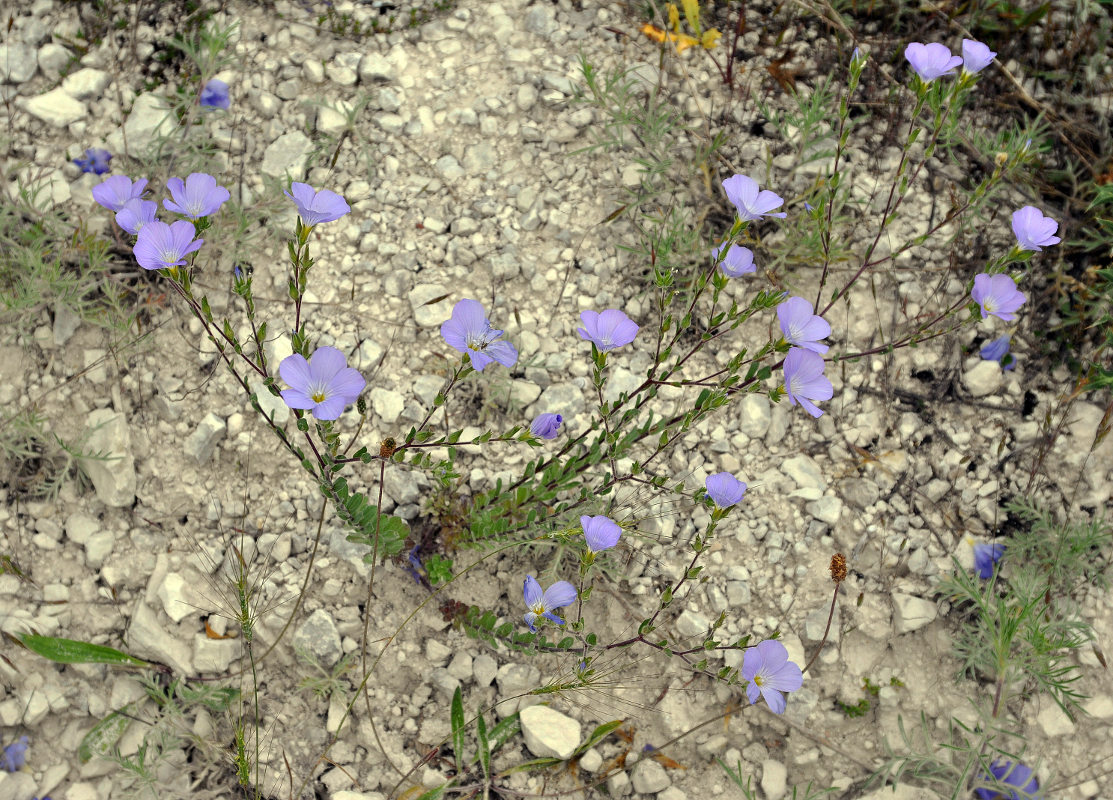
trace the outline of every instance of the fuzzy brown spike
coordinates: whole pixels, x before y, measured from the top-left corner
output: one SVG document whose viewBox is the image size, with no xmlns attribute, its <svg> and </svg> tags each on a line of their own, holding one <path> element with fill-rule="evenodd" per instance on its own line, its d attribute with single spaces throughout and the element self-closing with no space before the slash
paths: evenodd
<svg viewBox="0 0 1113 800">
<path fill-rule="evenodd" d="M 389 459 L 395 451 L 397 446 L 395 440 L 389 437 L 381 441 L 379 454 L 382 459 Z"/>
<path fill-rule="evenodd" d="M 847 566 L 845 556 L 841 553 L 837 553 L 832 556 L 829 569 L 831 574 L 832 580 L 837 583 L 840 583 L 846 579 L 847 575 Z"/>
</svg>

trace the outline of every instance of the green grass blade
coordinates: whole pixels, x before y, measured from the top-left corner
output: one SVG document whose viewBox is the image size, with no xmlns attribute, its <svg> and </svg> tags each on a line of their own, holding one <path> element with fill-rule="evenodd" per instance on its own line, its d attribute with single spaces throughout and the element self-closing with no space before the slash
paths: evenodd
<svg viewBox="0 0 1113 800">
<path fill-rule="evenodd" d="M 28 634 L 19 635 L 20 642 L 31 651 L 49 660 L 59 663 L 100 663 L 124 666 L 151 666 L 147 662 L 110 647 L 69 639 Z"/>
<path fill-rule="evenodd" d="M 454 693 L 451 704 L 451 721 L 454 756 L 457 774 L 463 772 L 464 758 L 464 751 L 466 738 L 465 719 L 462 701 L 461 687 L 457 687 Z"/>
<path fill-rule="evenodd" d="M 490 781 L 490 743 L 488 737 L 485 720 L 482 713 L 478 713 L 476 720 L 478 751 L 478 755 L 483 771 L 485 781 Z"/>
</svg>

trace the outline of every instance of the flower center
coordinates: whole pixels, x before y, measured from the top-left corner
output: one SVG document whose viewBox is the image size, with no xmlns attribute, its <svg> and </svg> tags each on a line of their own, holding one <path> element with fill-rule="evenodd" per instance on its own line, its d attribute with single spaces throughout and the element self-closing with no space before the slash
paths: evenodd
<svg viewBox="0 0 1113 800">
<path fill-rule="evenodd" d="M 177 252 L 172 250 L 165 251 L 162 251 L 160 255 L 160 259 L 164 264 L 169 265 L 179 260 L 179 256 Z"/>
<path fill-rule="evenodd" d="M 488 326 L 484 332 L 477 334 L 472 334 L 467 337 L 466 342 L 469 348 L 478 352 L 482 352 L 491 342 L 494 337 L 490 336 L 492 329 Z"/>
<path fill-rule="evenodd" d="M 764 685 L 764 679 L 761 674 L 757 674 L 753 679 L 754 684 L 760 687 L 760 686 Z"/>
<path fill-rule="evenodd" d="M 996 306 L 995 300 L 992 298 L 987 298 L 983 301 L 982 305 L 984 309 L 987 313 L 991 313 L 995 310 Z"/>
<path fill-rule="evenodd" d="M 531 612 L 538 615 L 543 615 L 545 612 L 545 608 L 543 602 L 538 602 L 530 607 Z"/>
</svg>

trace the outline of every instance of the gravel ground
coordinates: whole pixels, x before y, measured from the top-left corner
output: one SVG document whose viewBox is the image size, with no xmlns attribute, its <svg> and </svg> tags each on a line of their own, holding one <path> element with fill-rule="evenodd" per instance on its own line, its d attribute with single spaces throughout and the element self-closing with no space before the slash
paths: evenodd
<svg viewBox="0 0 1113 800">
<path fill-rule="evenodd" d="M 818 26 L 776 43 L 751 20 L 741 94 L 733 100 L 696 49 L 663 63 L 622 4 L 467 0 L 411 30 L 353 40 L 316 27 L 312 4 L 229 2 L 215 20 L 240 22 L 233 65 L 218 75 L 232 85 L 232 111 L 199 120 L 217 147 L 214 172 L 253 215 L 242 237 L 227 218 L 207 233 L 200 284 L 219 316 L 231 307 L 232 265 L 250 261 L 263 317 L 285 330 L 286 254 L 295 211 L 274 189 L 283 175 L 344 194 L 353 213 L 314 232 L 315 267 L 306 311 L 316 345 L 335 345 L 368 377 L 366 443 L 399 436 L 423 417 L 456 356 L 437 334 L 457 299 L 476 297 L 521 351 L 516 368 L 487 370 L 449 412 L 468 437 L 558 410 L 573 433 L 588 428 L 594 408 L 588 354 L 575 333 L 580 310 L 619 307 L 636 320 L 651 320 L 639 261 L 614 245 L 632 237 L 628 222 L 600 225 L 639 180 L 633 151 L 582 153 L 602 124 L 598 111 L 571 101 L 581 52 L 597 68 L 634 67 L 638 81 L 663 83 L 697 130 L 711 121 L 731 136 L 710 183 L 677 186 L 677 194 L 727 209 L 717 185 L 733 171 L 765 175 L 795 213 L 816 172 L 792 169 L 795 149 L 761 121 L 757 101 L 788 107 L 765 67 L 785 54 L 803 90 L 839 50 Z M 1002 499 L 1024 494 L 1043 419 L 1069 384 L 1066 372 L 1032 368 L 1023 335 L 1013 339 L 1019 365 L 1010 372 L 977 357 L 977 346 L 1002 332 L 986 323 L 920 346 L 841 365 L 821 419 L 754 393 L 698 427 L 671 453 L 668 469 L 694 489 L 719 469 L 742 476 L 751 490 L 706 559 L 705 582 L 669 610 L 672 635 L 697 638 L 724 611 L 726 638 L 779 632 L 795 662 L 806 663 L 822 640 L 832 587 L 825 566 L 837 550 L 851 561 L 828 641 L 782 719 L 753 706 L 680 739 L 659 759 L 636 756 L 690 730 L 744 696 L 641 650 L 613 661 L 616 686 L 552 697 L 550 706 L 575 722 L 531 710 L 502 754 L 508 763 L 540 754 L 539 733 L 580 741 L 598 723 L 628 717 L 628 742 L 612 736 L 579 761 L 579 771 L 516 777 L 510 787 L 525 793 L 572 790 L 611 770 L 606 791 L 671 799 L 740 795 L 713 759 L 737 764 L 774 800 L 809 782 L 846 788 L 868 774 L 846 755 L 869 763 L 899 739 L 898 719 L 943 735 L 952 716 L 973 725 L 977 683 L 955 680 L 950 609 L 932 587 L 1003 521 Z M 109 644 L 169 666 L 177 676 L 227 676 L 244 666 L 219 567 L 238 549 L 260 577 L 270 607 L 257 634 L 264 645 L 277 638 L 305 576 L 322 498 L 255 415 L 185 310 L 152 280 L 150 336 L 124 350 L 102 329 L 49 311 L 8 328 L 0 348 L 0 400 L 7 409 L 34 403 L 56 432 L 121 457 L 87 465 L 93 487 L 67 484 L 53 501 L 29 501 L 8 487 L 0 514 L 6 545 L 30 580 L 0 574 L 0 625 L 10 635 L 29 631 Z M 86 147 L 106 146 L 133 178 L 159 132 L 175 84 L 148 85 L 151 64 L 176 30 L 171 18 L 122 30 L 82 56 L 69 47 L 83 24 L 74 3 L 18 2 L 0 56 L 10 144 L 4 179 L 41 180 L 51 201 L 110 237 L 109 216 L 91 202 L 98 178 L 64 162 Z M 360 701 L 307 792 L 350 800 L 385 796 L 398 781 L 387 759 L 406 770 L 449 735 L 449 700 L 459 686 L 469 709 L 496 703 L 499 718 L 543 699 L 516 696 L 575 668 L 573 656 L 530 658 L 487 647 L 452 627 L 432 602 L 401 630 L 368 683 L 381 749 Z M 294 655 L 300 645 L 327 670 L 360 647 L 368 569 L 336 519 L 327 520 L 311 581 L 292 632 L 260 668 L 266 792 L 288 796 L 287 762 L 296 779 L 309 774 L 338 724 L 344 704 L 298 686 L 316 672 Z M 111 760 L 79 761 L 78 746 L 95 721 L 134 700 L 137 717 L 153 713 L 134 674 L 92 665 L 56 667 L 6 643 L 0 667 L 2 741 L 30 737 L 26 768 L 0 777 L 0 799 L 121 797 L 127 777 Z M 1072 722 L 1046 698 L 1014 703 L 1007 712 L 1063 798 L 1113 797 L 1110 782 L 1085 769 L 1113 755 L 1113 680 L 1088 648 L 1080 652 L 1088 716 Z M 706 511 L 633 493 L 618 509 L 652 538 L 647 564 L 600 581 L 586 611 L 600 639 L 630 636 L 668 578 L 687 564 L 683 543 L 706 522 Z M 879 344 L 879 332 L 962 295 L 965 285 L 928 249 L 913 250 L 831 315 L 833 347 L 851 352 Z M 192 710 L 159 766 L 160 796 L 233 796 L 228 720 Z M 1113 489 L 1113 438 L 1086 459 L 1102 409 L 1080 402 L 1048 461 L 1059 465 L 1038 497 L 1087 509 L 1107 508 Z M 546 553 L 521 549 L 489 560 L 448 587 L 447 597 L 519 623 L 521 579 Z M 382 643 L 428 595 L 401 564 L 389 560 L 377 573 L 369 638 Z M 899 157 L 880 119 L 855 139 L 847 172 L 863 202 L 876 202 L 877 177 Z M 460 458 L 473 493 L 522 468 L 526 449 L 500 443 Z M 421 472 L 390 471 L 383 506 L 420 527 L 434 484 Z M 739 301 L 771 282 L 810 298 L 818 289 L 818 269 L 779 270 L 730 284 Z M 1092 589 L 1077 599 L 1099 643 L 1113 636 L 1110 597 Z M 613 358 L 613 392 L 635 386 L 651 357 L 634 346 Z M 900 226 L 918 233 L 939 213 L 929 191 L 911 198 Z M 867 715 L 850 719 L 835 703 L 858 703 L 864 678 L 883 688 Z M 1010 245 L 1004 213 L 976 237 L 990 248 Z M 150 726 L 135 721 L 120 740 L 121 753 L 134 755 Z M 413 773 L 418 783 L 435 787 L 448 766 L 436 760 Z M 272 339 L 271 360 L 290 354 L 289 339 Z M 749 13 L 776 22 L 774 9 L 758 4 Z M 121 259 L 121 279 L 147 281 Z M 771 314 L 741 332 L 766 334 Z M 764 224 L 770 250 L 786 235 Z M 347 135 L 345 109 L 355 109 L 356 127 Z M 280 402 L 276 421 L 295 425 Z"/>
</svg>

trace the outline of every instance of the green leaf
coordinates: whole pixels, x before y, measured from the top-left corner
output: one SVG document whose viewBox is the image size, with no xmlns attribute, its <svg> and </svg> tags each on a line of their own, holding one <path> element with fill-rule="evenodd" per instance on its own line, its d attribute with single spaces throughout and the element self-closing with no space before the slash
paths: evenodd
<svg viewBox="0 0 1113 800">
<path fill-rule="evenodd" d="M 458 685 L 454 693 L 451 704 L 451 720 L 454 755 L 457 775 L 463 772 L 465 739 L 465 719 L 463 710 L 461 689 Z"/>
<path fill-rule="evenodd" d="M 118 711 L 114 711 L 94 726 L 83 738 L 78 749 L 79 757 L 82 763 L 88 762 L 95 756 L 100 756 L 110 753 L 132 720 L 119 712 L 130 708 L 129 704 Z"/>
<path fill-rule="evenodd" d="M 536 770 L 562 764 L 562 760 L 558 758 L 546 757 L 542 757 L 523 762 L 500 773 L 500 776 L 508 776 L 515 773 Z"/>
<path fill-rule="evenodd" d="M 150 663 L 126 654 L 113 648 L 64 638 L 48 637 L 32 634 L 21 634 L 19 638 L 22 644 L 30 650 L 47 659 L 59 663 L 100 663 L 124 666 L 135 666 L 148 667 Z"/>
<path fill-rule="evenodd" d="M 521 726 L 518 713 L 512 715 L 501 720 L 489 733 L 490 749 L 492 753 L 498 750 L 507 741 L 521 732 Z"/>
<path fill-rule="evenodd" d="M 487 733 L 485 720 L 482 713 L 478 713 L 476 720 L 478 750 L 477 754 L 482 767 L 485 780 L 489 780 L 490 776 L 490 744 Z"/>
<path fill-rule="evenodd" d="M 434 585 L 438 585 L 449 581 L 453 578 L 452 567 L 452 560 L 444 557 L 438 553 L 434 553 L 427 558 L 425 562 L 426 569 L 430 582 Z"/>
<path fill-rule="evenodd" d="M 594 746 L 613 731 L 622 725 L 623 720 L 615 720 L 602 724 L 595 728 L 587 740 L 576 749 L 574 755 L 579 755 Z"/>
<path fill-rule="evenodd" d="M 434 800 L 442 796 L 448 784 L 446 784 L 428 791 L 419 796 L 416 800 Z"/>
</svg>

